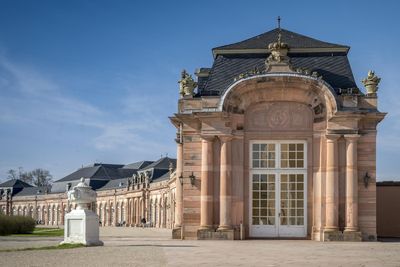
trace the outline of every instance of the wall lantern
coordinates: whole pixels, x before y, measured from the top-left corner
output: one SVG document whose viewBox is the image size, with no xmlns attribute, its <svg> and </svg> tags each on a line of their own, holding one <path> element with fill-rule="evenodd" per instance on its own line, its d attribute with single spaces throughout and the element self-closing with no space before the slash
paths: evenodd
<svg viewBox="0 0 400 267">
<path fill-rule="evenodd" d="M 368 173 L 367 171 L 364 177 L 364 184 L 365 188 L 367 188 L 369 183 L 369 181 L 371 178 Z"/>
<path fill-rule="evenodd" d="M 191 184 L 193 187 L 195 184 L 195 180 L 196 176 L 195 178 L 193 171 L 192 174 L 189 176 Z"/>
<path fill-rule="evenodd" d="M 189 177 L 191 185 L 194 186 L 195 184 L 196 177 L 195 176 L 193 172 L 192 173 Z M 183 178 L 182 173 L 179 177 L 179 178 L 181 185 L 183 185 L 184 177 Z"/>
</svg>

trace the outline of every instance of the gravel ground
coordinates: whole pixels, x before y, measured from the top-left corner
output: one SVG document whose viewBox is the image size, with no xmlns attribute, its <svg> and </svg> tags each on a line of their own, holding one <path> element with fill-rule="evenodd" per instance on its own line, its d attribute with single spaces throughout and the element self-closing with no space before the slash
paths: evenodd
<svg viewBox="0 0 400 267">
<path fill-rule="evenodd" d="M 170 240 L 170 230 L 152 229 L 116 228 L 101 228 L 101 238 L 104 242 L 104 246 L 61 250 L 48 250 L 13 252 L 0 252 L 0 266 L 123 266 L 275 266 L 400 266 L 400 242 L 364 242 L 360 243 L 344 242 L 338 242 L 324 243 L 300 240 L 295 241 L 283 240 L 212 241 Z M 34 237 L 0 237 L 0 249 L 52 245 L 58 244 L 63 238 Z"/>
</svg>

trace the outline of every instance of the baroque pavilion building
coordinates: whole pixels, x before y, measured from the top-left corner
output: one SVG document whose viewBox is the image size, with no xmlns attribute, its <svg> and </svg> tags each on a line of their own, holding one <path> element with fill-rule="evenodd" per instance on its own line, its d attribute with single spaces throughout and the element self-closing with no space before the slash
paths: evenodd
<svg viewBox="0 0 400 267">
<path fill-rule="evenodd" d="M 246 40 L 212 49 L 214 62 L 211 68 L 201 68 L 196 71 L 197 83 L 185 70 L 182 74 L 178 111 L 170 119 L 177 129 L 177 165 L 176 174 L 184 183 L 176 183 L 176 208 L 173 234 L 174 238 L 223 239 L 256 238 L 306 238 L 319 241 L 338 240 L 376 240 L 376 147 L 377 125 L 387 115 L 378 110 L 377 87 L 380 79 L 371 70 L 363 82 L 368 92 L 363 93 L 357 86 L 347 57 L 350 47 L 321 41 L 283 29 L 278 28 Z"/>
<path fill-rule="evenodd" d="M 377 240 L 376 144 L 377 125 L 387 115 L 378 110 L 377 90 L 380 79 L 371 70 L 363 81 L 366 91 L 362 92 L 356 83 L 347 57 L 350 47 L 321 41 L 279 28 L 243 41 L 212 49 L 214 62 L 211 68 L 201 68 L 196 71 L 197 82 L 184 70 L 180 82 L 180 96 L 177 113 L 169 118 L 177 130 L 177 160 L 166 157 L 155 161 L 142 161 L 126 165 L 96 163 L 79 169 L 54 183 L 52 189 L 35 187 L 18 180 L 10 180 L 0 184 L 0 212 L 10 215 L 32 216 L 40 223 L 48 225 L 64 225 L 64 214 L 75 208 L 68 202 L 66 192 L 83 178 L 97 193 L 97 201 L 90 206 L 98 214 L 101 226 L 118 226 L 141 227 L 145 218 L 146 226 L 172 229 L 172 237 L 182 239 L 300 238 L 321 241 L 348 241 Z M 386 223 L 390 209 L 384 210 L 392 201 L 387 197 L 379 202 L 381 231 L 389 235 L 400 235 L 400 228 L 391 227 Z M 390 196 L 399 195 L 400 184 L 384 183 L 379 192 L 388 192 Z"/>
</svg>

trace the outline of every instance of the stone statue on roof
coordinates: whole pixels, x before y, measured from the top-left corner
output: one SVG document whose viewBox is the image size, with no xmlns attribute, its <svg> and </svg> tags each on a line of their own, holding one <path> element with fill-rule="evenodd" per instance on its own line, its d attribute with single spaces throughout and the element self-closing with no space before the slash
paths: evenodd
<svg viewBox="0 0 400 267">
<path fill-rule="evenodd" d="M 376 76 L 374 71 L 370 70 L 367 77 L 361 81 L 364 85 L 367 91 L 367 94 L 376 94 L 376 93 L 378 89 L 378 85 L 380 82 L 381 78 L 380 78 L 377 76 Z"/>
<path fill-rule="evenodd" d="M 287 44 L 281 41 L 281 33 L 279 33 L 278 37 L 278 41 L 276 42 L 271 43 L 268 45 L 268 49 L 269 49 L 271 53 L 267 60 L 270 63 L 274 62 L 275 63 L 280 63 L 285 61 L 288 59 L 287 56 L 288 51 L 289 47 Z"/>
<path fill-rule="evenodd" d="M 290 63 L 290 58 L 288 57 L 289 45 L 286 43 L 282 41 L 281 30 L 279 27 L 278 37 L 277 41 L 269 44 L 268 47 L 270 54 L 266 60 L 265 62 L 266 64 L 266 72 L 294 72 Z"/>
<path fill-rule="evenodd" d="M 181 74 L 181 80 L 178 81 L 179 85 L 180 83 L 180 88 L 179 92 L 181 96 L 181 97 L 188 96 L 193 96 L 194 92 L 194 90 L 197 86 L 197 82 L 195 82 L 191 75 L 186 72 L 186 70 L 183 70 Z"/>
</svg>

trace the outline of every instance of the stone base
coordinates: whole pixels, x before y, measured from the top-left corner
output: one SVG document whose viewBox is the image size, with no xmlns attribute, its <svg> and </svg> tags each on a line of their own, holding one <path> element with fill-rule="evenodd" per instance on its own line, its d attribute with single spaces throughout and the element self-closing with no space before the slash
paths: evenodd
<svg viewBox="0 0 400 267">
<path fill-rule="evenodd" d="M 342 241 L 344 240 L 343 233 L 338 230 L 323 230 L 322 237 L 322 241 L 326 242 L 329 241 Z"/>
<path fill-rule="evenodd" d="M 358 242 L 362 241 L 362 236 L 361 232 L 355 231 L 346 231 L 342 232 L 337 230 L 334 231 L 330 230 L 324 230 L 322 236 L 323 236 L 322 241 L 343 241 Z"/>
<path fill-rule="evenodd" d="M 172 239 L 182 239 L 182 228 L 180 227 L 178 228 L 174 228 L 172 231 Z"/>
<path fill-rule="evenodd" d="M 233 229 L 222 230 L 206 229 L 199 229 L 197 232 L 197 239 L 200 240 L 234 240 L 234 233 L 235 233 Z"/>
<path fill-rule="evenodd" d="M 361 232 L 357 231 L 344 231 L 343 234 L 343 240 L 346 241 L 357 242 L 361 242 L 362 240 L 362 236 Z"/>
<path fill-rule="evenodd" d="M 93 211 L 89 210 L 74 210 L 69 213 L 65 215 L 64 241 L 60 244 L 83 244 L 87 246 L 102 246 L 103 242 L 99 240 L 99 220 L 97 215 Z"/>
</svg>

